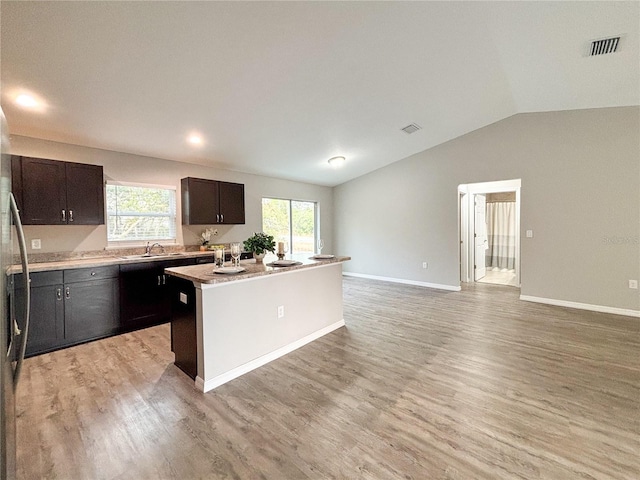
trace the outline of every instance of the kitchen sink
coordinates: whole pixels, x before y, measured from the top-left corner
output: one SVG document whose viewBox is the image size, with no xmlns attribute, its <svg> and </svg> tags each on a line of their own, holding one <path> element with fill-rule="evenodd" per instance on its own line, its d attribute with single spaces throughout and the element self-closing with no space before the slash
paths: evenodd
<svg viewBox="0 0 640 480">
<path fill-rule="evenodd" d="M 184 254 L 180 252 L 174 252 L 170 253 L 148 254 L 129 255 L 125 256 L 121 256 L 120 258 L 125 259 L 130 259 L 163 258 L 168 258 L 172 257 L 183 256 Z"/>
</svg>

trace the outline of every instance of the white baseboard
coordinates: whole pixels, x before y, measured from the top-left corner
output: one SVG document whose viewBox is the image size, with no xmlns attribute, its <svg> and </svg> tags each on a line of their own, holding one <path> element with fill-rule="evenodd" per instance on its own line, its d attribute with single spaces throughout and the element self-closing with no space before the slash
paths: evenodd
<svg viewBox="0 0 640 480">
<path fill-rule="evenodd" d="M 338 321 L 306 336 L 294 342 L 237 367 L 231 370 L 206 381 L 198 376 L 195 380 L 195 385 L 197 389 L 206 393 L 207 392 L 242 375 L 262 366 L 295 350 L 345 325 L 344 319 Z"/>
<path fill-rule="evenodd" d="M 520 295 L 520 300 L 557 306 L 567 307 L 604 313 L 608 313 L 627 316 L 640 317 L 640 310 L 625 309 L 621 308 L 597 305 L 560 300 L 524 295 Z"/>
<path fill-rule="evenodd" d="M 451 291 L 461 291 L 461 287 L 441 284 L 437 284 L 425 282 L 387 277 L 364 274 L 355 273 L 349 272 L 343 272 L 343 276 L 349 276 L 389 282 L 413 285 L 436 289 Z"/>
</svg>

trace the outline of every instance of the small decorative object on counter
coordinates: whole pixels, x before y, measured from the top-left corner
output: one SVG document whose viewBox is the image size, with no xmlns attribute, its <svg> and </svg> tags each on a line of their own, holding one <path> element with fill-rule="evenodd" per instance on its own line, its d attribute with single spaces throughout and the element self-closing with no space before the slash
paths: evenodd
<svg viewBox="0 0 640 480">
<path fill-rule="evenodd" d="M 277 256 L 279 260 L 280 260 L 284 259 L 286 252 L 287 254 L 288 248 L 288 243 L 285 241 L 279 241 L 277 245 Z"/>
<path fill-rule="evenodd" d="M 274 253 L 276 244 L 273 236 L 260 232 L 256 232 L 255 234 L 243 242 L 245 251 L 253 252 L 256 263 L 262 263 L 262 260 L 267 252 Z"/>
<path fill-rule="evenodd" d="M 225 256 L 224 249 L 224 245 L 216 245 L 212 246 L 214 253 L 214 262 L 216 266 L 221 267 L 224 265 Z"/>
<path fill-rule="evenodd" d="M 235 268 L 240 266 L 241 248 L 240 242 L 230 243 L 230 248 L 232 260 L 232 264 Z"/>
<path fill-rule="evenodd" d="M 200 251 L 206 251 L 210 242 L 212 237 L 214 237 L 218 235 L 218 230 L 213 228 L 206 228 L 201 234 L 201 244 Z"/>
</svg>

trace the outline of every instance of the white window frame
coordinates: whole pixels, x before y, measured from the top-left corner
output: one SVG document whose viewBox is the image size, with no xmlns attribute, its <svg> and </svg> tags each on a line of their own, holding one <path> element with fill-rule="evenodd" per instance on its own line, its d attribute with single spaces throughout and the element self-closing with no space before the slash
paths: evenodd
<svg viewBox="0 0 640 480">
<path fill-rule="evenodd" d="M 289 202 L 289 237 L 288 241 L 290 250 L 289 249 L 290 254 L 293 247 L 293 239 L 291 207 L 291 202 L 301 202 L 314 204 L 314 244 L 313 249 L 316 254 L 317 250 L 318 241 L 321 237 L 320 230 L 320 217 L 319 213 L 320 205 L 318 201 L 312 200 L 305 200 L 272 196 L 263 196 L 261 200 L 261 227 L 264 223 L 262 207 L 262 201 L 265 199 L 280 200 Z"/>
<path fill-rule="evenodd" d="M 109 240 L 108 219 L 108 205 L 105 200 L 105 222 L 107 239 L 107 249 L 147 246 L 147 242 L 158 242 L 165 246 L 177 245 L 178 225 L 177 187 L 173 185 L 150 184 L 138 182 L 130 182 L 107 180 L 105 185 L 147 188 L 152 188 L 168 190 L 173 190 L 176 204 L 176 209 L 174 221 L 175 223 L 175 237 L 171 239 L 159 239 L 137 240 Z M 105 190 L 105 198 L 106 200 L 106 188 Z"/>
</svg>

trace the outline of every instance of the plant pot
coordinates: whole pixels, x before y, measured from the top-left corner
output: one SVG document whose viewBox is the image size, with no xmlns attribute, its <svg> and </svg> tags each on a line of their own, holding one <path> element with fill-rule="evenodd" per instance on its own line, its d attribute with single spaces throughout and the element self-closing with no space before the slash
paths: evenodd
<svg viewBox="0 0 640 480">
<path fill-rule="evenodd" d="M 206 245 L 202 245 L 201 247 L 200 245 L 200 251 L 204 252 L 207 251 L 207 247 Z"/>
<path fill-rule="evenodd" d="M 258 263 L 263 263 L 263 260 L 266 254 L 267 253 L 258 254 L 254 252 L 253 251 L 253 256 L 257 264 Z"/>
</svg>

